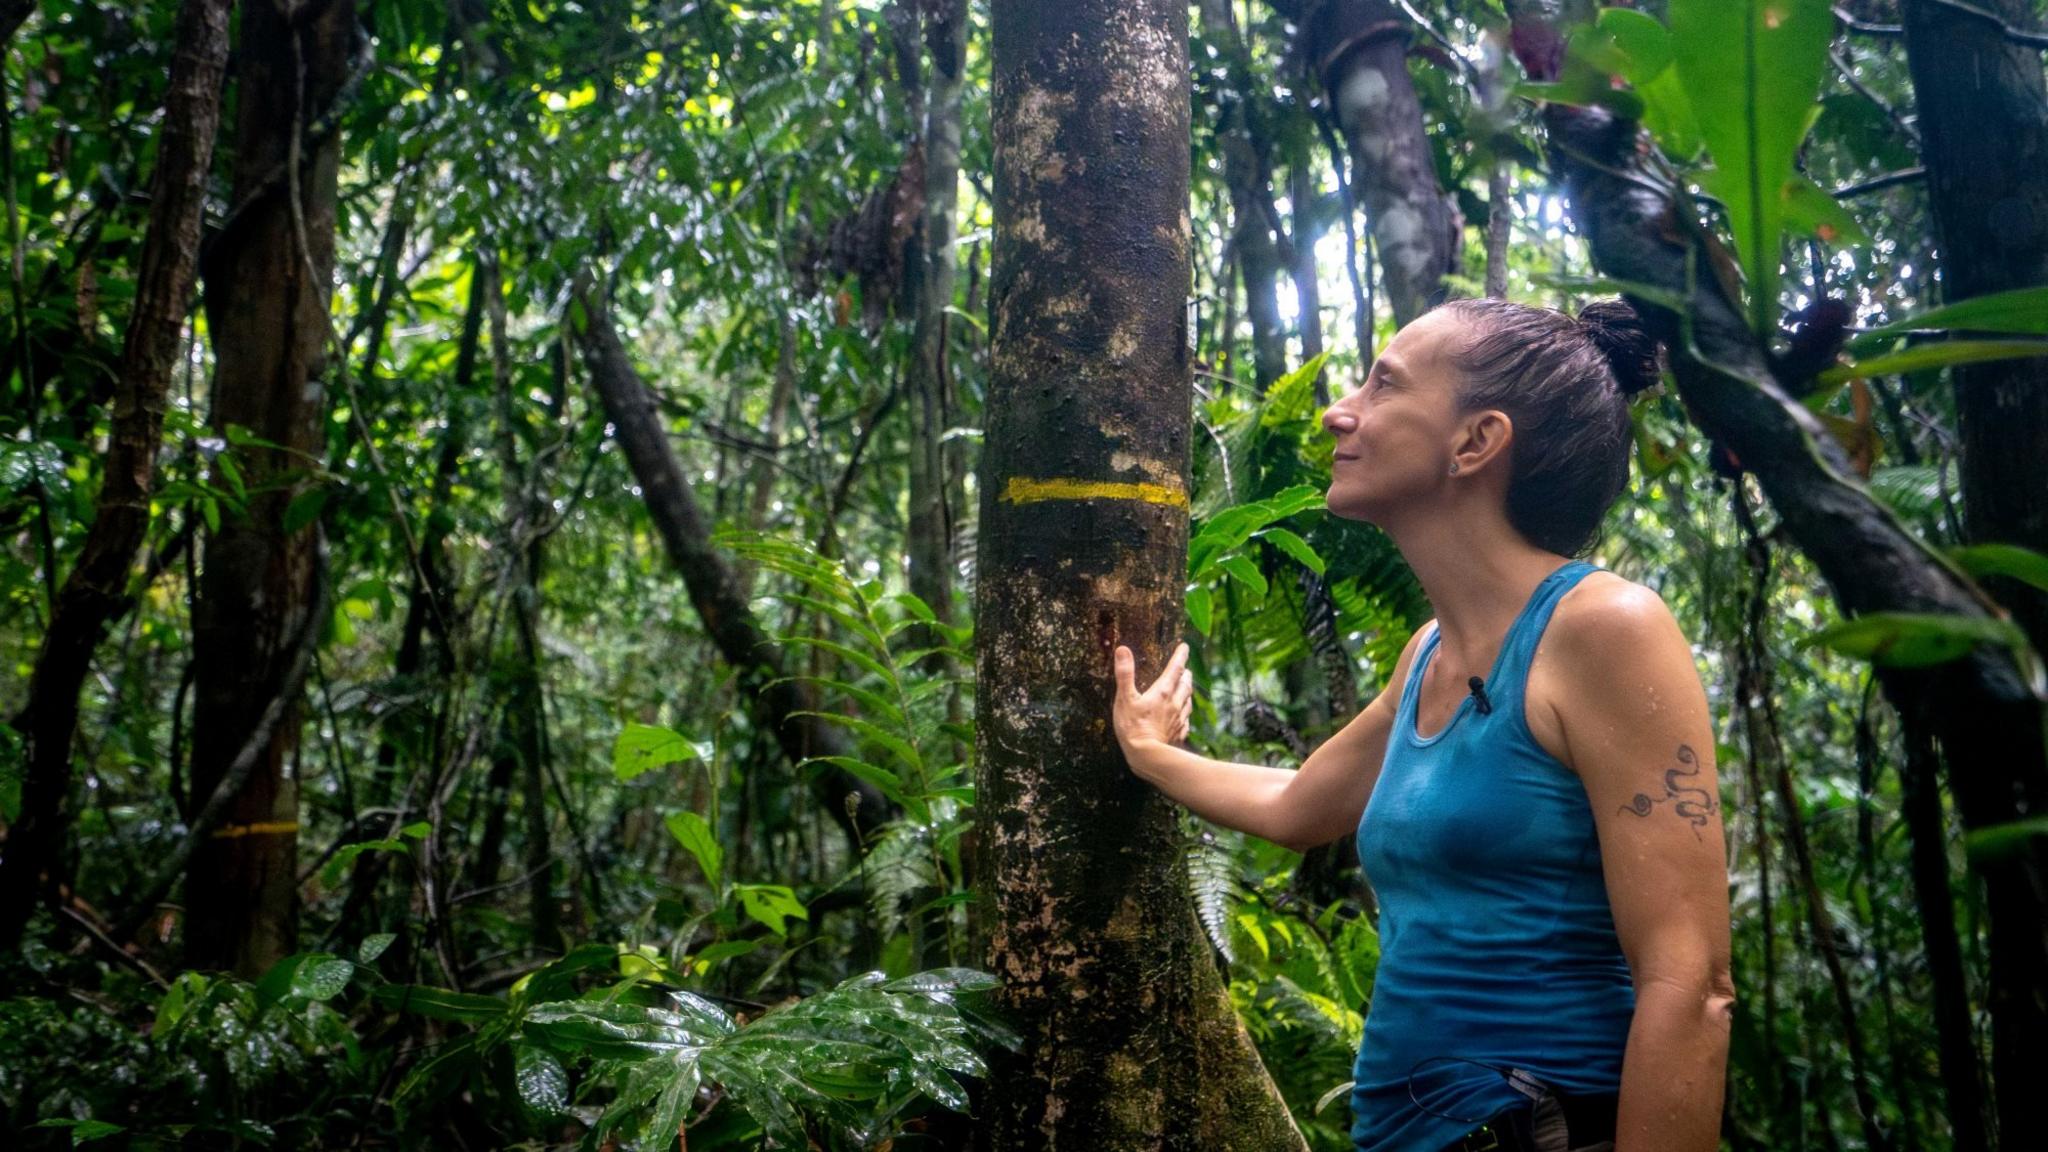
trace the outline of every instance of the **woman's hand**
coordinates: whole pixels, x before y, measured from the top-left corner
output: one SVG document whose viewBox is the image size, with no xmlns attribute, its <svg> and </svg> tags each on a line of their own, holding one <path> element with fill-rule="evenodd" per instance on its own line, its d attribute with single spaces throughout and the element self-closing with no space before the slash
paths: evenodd
<svg viewBox="0 0 2048 1152">
<path fill-rule="evenodd" d="M 1135 686 L 1135 658 L 1130 648 L 1120 645 L 1115 649 L 1114 662 L 1117 687 L 1113 710 L 1114 731 L 1127 756 L 1135 749 L 1150 743 L 1173 745 L 1187 737 L 1194 685 L 1192 674 L 1185 666 L 1191 651 L 1184 642 L 1177 647 L 1164 672 L 1142 693 Z"/>
</svg>

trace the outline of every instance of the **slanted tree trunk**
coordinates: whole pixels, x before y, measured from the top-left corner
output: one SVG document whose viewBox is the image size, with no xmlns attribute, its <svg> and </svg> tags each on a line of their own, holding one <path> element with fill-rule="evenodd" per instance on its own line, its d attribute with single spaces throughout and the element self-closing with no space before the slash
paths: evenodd
<svg viewBox="0 0 2048 1152">
<path fill-rule="evenodd" d="M 1687 269 L 1706 266 L 1712 256 L 1668 226 L 1677 211 L 1656 175 L 1645 171 L 1638 126 L 1603 109 L 1550 105 L 1545 113 L 1553 165 L 1566 184 L 1574 217 L 1602 274 L 1649 285 L 1687 300 L 1690 314 L 1682 328 L 1677 313 L 1645 298 L 1633 301 L 1673 354 L 1673 370 L 1682 395 L 1701 428 L 1754 471 L 1790 536 L 1816 565 L 1847 615 L 1889 611 L 1984 616 L 1995 610 L 1975 587 L 1913 535 L 1858 482 L 1844 452 L 1795 396 L 1805 380 L 1777 380 L 1741 309 L 1712 277 L 1687 277 Z M 2048 814 L 2048 744 L 2044 744 L 2044 711 L 2008 652 L 1982 645 L 1964 658 L 1927 668 L 1879 668 L 1881 684 L 1903 719 L 1909 741 L 1933 737 L 1945 755 L 1956 803 L 1966 829 L 1986 829 Z M 2048 1066 L 2048 838 L 2032 837 L 2010 850 L 1972 861 L 1985 884 L 1990 926 L 1994 1068 L 2001 1128 L 2018 1134 L 2030 1130 L 2034 1070 Z M 1554 77 L 1556 36 L 1545 32 L 1540 4 L 1510 3 L 1520 23 L 1514 42 L 1532 79 Z"/>
<path fill-rule="evenodd" d="M 1351 188 L 1367 208 L 1372 236 L 1376 239 L 1389 303 L 1397 325 L 1404 325 L 1425 311 L 1457 261 L 1461 228 L 1459 213 L 1439 182 L 1418 99 L 1405 59 L 1412 32 L 1410 20 L 1392 0 L 1321 0 L 1302 23 L 1302 48 L 1329 95 L 1353 163 Z"/>
<path fill-rule="evenodd" d="M 31 680 L 27 705 L 11 722 L 25 739 L 27 768 L 19 818 L 9 827 L 5 857 L 0 859 L 0 949 L 14 946 L 62 852 L 68 827 L 72 740 L 77 723 L 80 691 L 96 648 L 110 624 L 131 609 L 131 570 L 147 531 L 167 392 L 180 355 L 185 321 L 194 288 L 205 192 L 220 115 L 220 87 L 228 49 L 228 0 L 186 0 L 180 12 L 152 191 L 151 208 L 116 390 L 102 484 L 83 550 L 58 593 Z"/>
<path fill-rule="evenodd" d="M 339 137 L 314 138 L 305 128 L 330 108 L 344 85 L 354 32 L 354 0 L 333 0 L 293 26 L 275 4 L 248 4 L 241 14 L 233 202 L 239 209 L 208 249 L 206 310 L 217 359 L 209 423 L 224 439 L 238 427 L 273 445 L 232 449 L 250 488 L 267 488 L 208 537 L 194 607 L 195 694 L 192 775 L 194 797 L 210 795 L 274 698 L 288 701 L 221 826 L 197 849 L 186 873 L 186 953 L 191 965 L 256 975 L 296 947 L 298 800 L 287 767 L 299 744 L 297 693 L 287 672 L 315 595 L 315 535 L 310 526 L 287 532 L 286 512 L 324 448 L 325 376 L 333 266 Z M 296 152 L 299 170 L 277 178 Z"/>
<path fill-rule="evenodd" d="M 711 526 L 674 451 L 654 399 L 630 361 L 599 288 L 580 282 L 573 297 L 583 313 L 577 337 L 604 410 L 614 429 L 670 560 L 681 576 L 705 630 L 725 660 L 741 671 L 741 691 L 763 727 L 773 734 L 793 768 L 814 757 L 850 755 L 852 750 L 840 728 L 807 714 L 819 705 L 807 684 L 786 677 L 780 649 L 756 621 L 739 580 L 711 539 Z M 871 831 L 889 818 L 889 803 L 875 788 L 833 767 L 811 768 L 814 792 L 858 852 L 863 829 Z"/>
<path fill-rule="evenodd" d="M 2039 50 L 2008 41 L 1993 22 L 1953 7 L 1915 0 L 1901 6 L 1945 299 L 1952 302 L 2000 291 L 2048 286 L 2048 93 Z M 2005 543 L 2048 551 L 2048 360 L 2023 359 L 1953 368 L 1959 430 L 1965 531 L 1972 543 Z M 1993 1063 L 1998 1127 L 2009 1147 L 2029 1130 L 2037 1103 L 2028 1087 L 2048 1064 L 2048 927 L 2037 919 L 2048 905 L 2048 862 L 2021 881 L 2009 876 L 1986 881 L 2004 889 L 2023 883 L 2027 891 L 1999 898 L 2007 922 L 1996 924 L 1991 961 Z M 2048 780 L 2016 780 L 1998 766 L 1962 766 L 1950 748 L 1952 782 L 1962 803 L 1960 771 L 1991 769 L 2012 782 L 1984 781 L 2000 793 L 1992 802 L 2009 817 L 2048 811 Z M 2037 651 L 2048 651 L 2048 593 L 2016 580 L 1995 580 L 1989 587 L 2027 633 Z M 2033 24 L 2034 5 L 2024 0 L 1975 0 L 1975 7 L 2022 28 Z M 2012 917 L 2036 916 L 2026 947 L 2011 947 Z M 1973 1135 L 1976 1117 L 1958 1117 L 1957 1136 Z M 2048 837 L 2032 842 L 2048 858 Z"/>
<path fill-rule="evenodd" d="M 14 34 L 33 12 L 36 6 L 36 0 L 0 0 L 0 51 L 8 47 Z"/>
<path fill-rule="evenodd" d="M 924 94 L 924 207 L 917 251 L 911 257 L 915 319 L 912 355 L 906 379 L 912 430 L 909 467 L 908 589 L 926 603 L 942 623 L 952 621 L 952 553 L 953 517 L 947 500 L 948 472 L 943 436 L 952 421 L 947 402 L 947 310 L 953 303 L 956 261 L 953 252 L 961 144 L 961 114 L 968 15 L 966 0 L 923 0 L 923 39 L 932 64 Z"/>
<path fill-rule="evenodd" d="M 993 11 L 996 246 L 991 301 L 993 350 L 982 480 L 977 604 L 978 828 L 991 966 L 1003 981 L 1001 996 L 1024 1038 L 1021 1051 L 994 1055 L 977 1141 L 982 1149 L 1200 1150 L 1301 1148 L 1301 1140 L 1230 1005 L 1188 896 L 1183 842 L 1173 804 L 1128 772 L 1109 728 L 1112 645 L 1126 642 L 1155 671 L 1182 630 L 1188 515 L 1191 386 L 1185 305 L 1189 284 L 1189 110 L 1186 5 L 1172 0 L 996 0 Z"/>
</svg>

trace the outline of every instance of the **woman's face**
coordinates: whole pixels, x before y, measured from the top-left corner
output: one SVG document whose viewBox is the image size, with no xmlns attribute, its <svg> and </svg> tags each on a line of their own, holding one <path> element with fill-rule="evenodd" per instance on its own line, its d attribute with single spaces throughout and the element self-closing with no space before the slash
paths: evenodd
<svg viewBox="0 0 2048 1152">
<path fill-rule="evenodd" d="M 1327 409 L 1321 423 L 1336 443 L 1326 507 L 1335 515 L 1387 526 L 1388 515 L 1424 504 L 1445 486 L 1462 415 L 1455 393 L 1456 370 L 1445 352 L 1458 333 L 1455 318 L 1438 310 L 1417 318 L 1395 336 L 1373 366 L 1364 386 L 1345 395 Z"/>
</svg>

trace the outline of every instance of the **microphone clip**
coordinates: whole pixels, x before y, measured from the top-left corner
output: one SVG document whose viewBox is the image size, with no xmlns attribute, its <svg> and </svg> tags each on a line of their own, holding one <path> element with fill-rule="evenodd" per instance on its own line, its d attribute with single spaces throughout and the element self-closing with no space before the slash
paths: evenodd
<svg viewBox="0 0 2048 1152">
<path fill-rule="evenodd" d="M 1492 711 L 1492 706 L 1486 692 L 1484 680 L 1478 676 L 1471 676 L 1468 681 L 1468 686 L 1472 697 L 1476 702 L 1476 711 L 1482 715 L 1489 715 Z"/>
</svg>

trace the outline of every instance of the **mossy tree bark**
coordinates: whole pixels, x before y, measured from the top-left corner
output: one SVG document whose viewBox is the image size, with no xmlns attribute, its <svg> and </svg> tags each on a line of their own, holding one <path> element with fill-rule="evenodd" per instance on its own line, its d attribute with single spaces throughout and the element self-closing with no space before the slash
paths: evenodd
<svg viewBox="0 0 2048 1152">
<path fill-rule="evenodd" d="M 1109 727 L 1111 647 L 1122 641 L 1156 670 L 1183 629 L 1191 393 L 1185 302 L 1189 286 L 1189 111 L 1186 4 L 1168 0 L 998 0 L 994 7 L 995 256 L 991 298 L 993 359 L 982 475 L 977 623 L 979 828 L 991 963 L 1026 1041 L 1019 1052 L 997 1055 L 980 1112 L 983 1149 L 1297 1149 L 1302 1141 L 1231 1008 L 1187 892 L 1182 839 L 1172 804 L 1127 771 Z"/>
</svg>

